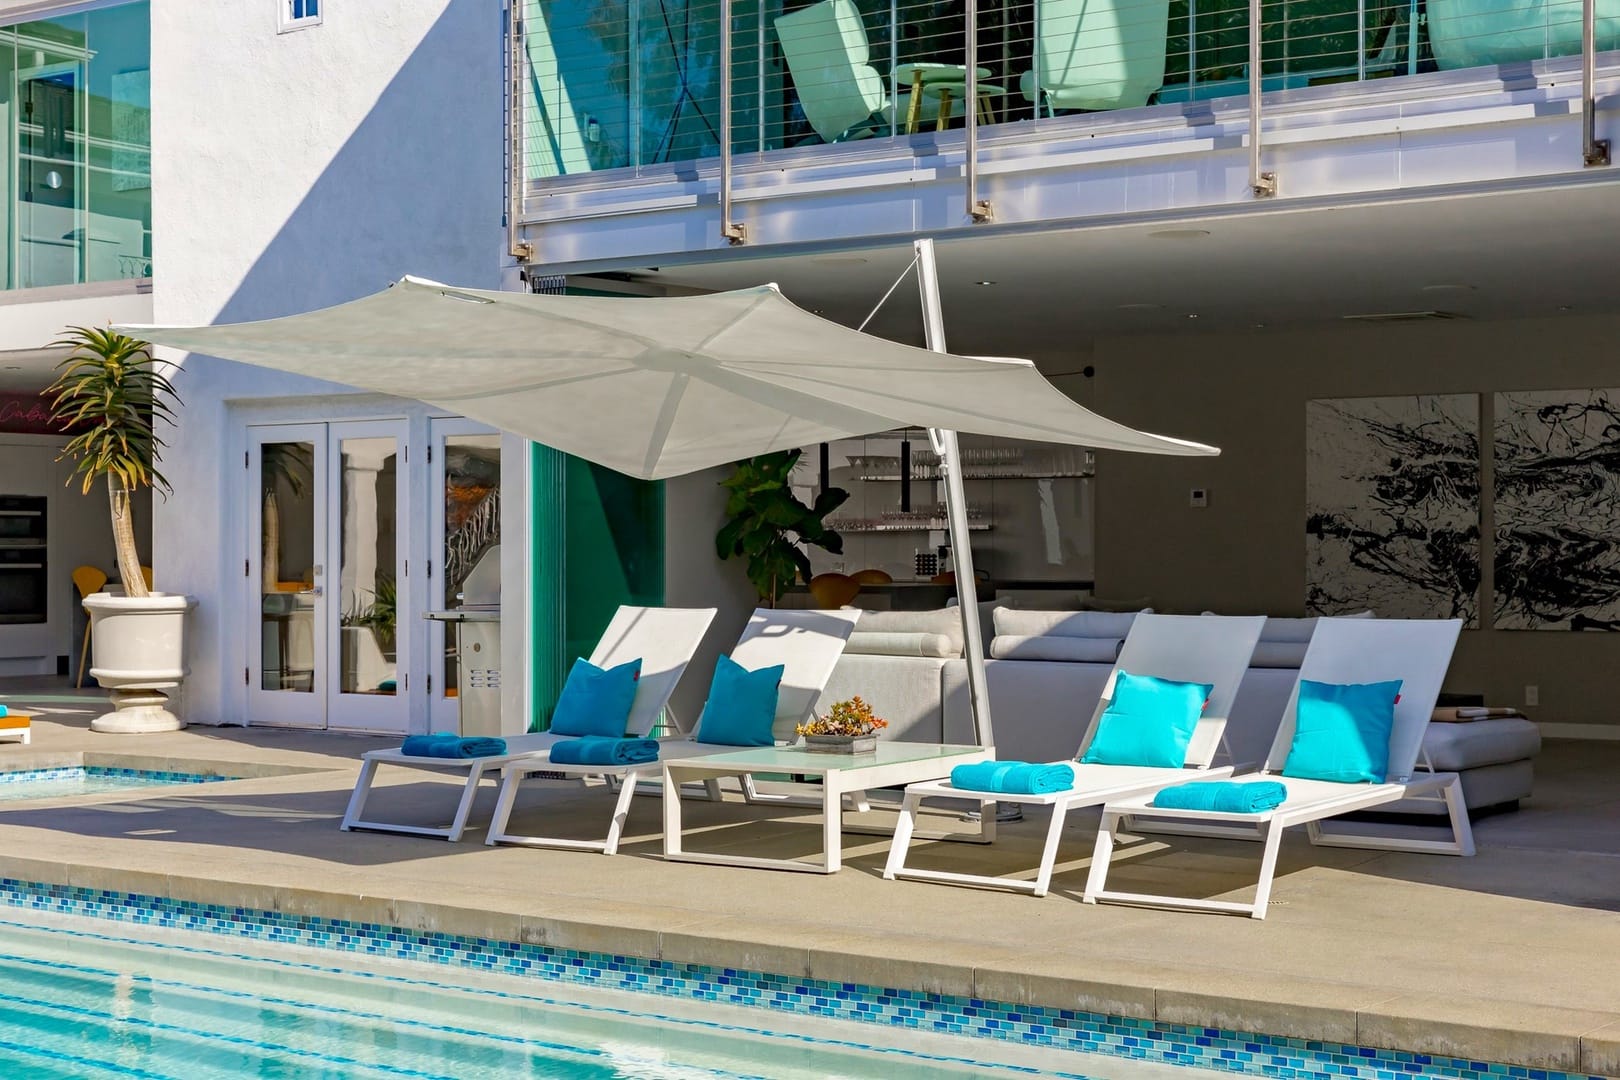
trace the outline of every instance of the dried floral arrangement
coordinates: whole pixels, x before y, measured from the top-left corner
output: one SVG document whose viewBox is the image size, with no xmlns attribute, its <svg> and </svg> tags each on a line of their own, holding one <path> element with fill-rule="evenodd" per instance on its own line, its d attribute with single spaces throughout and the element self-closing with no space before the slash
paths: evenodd
<svg viewBox="0 0 1620 1080">
<path fill-rule="evenodd" d="M 845 736 L 865 736 L 888 726 L 886 721 L 876 716 L 870 705 L 858 696 L 835 703 L 827 713 L 795 728 L 798 736 L 824 735 Z"/>
</svg>

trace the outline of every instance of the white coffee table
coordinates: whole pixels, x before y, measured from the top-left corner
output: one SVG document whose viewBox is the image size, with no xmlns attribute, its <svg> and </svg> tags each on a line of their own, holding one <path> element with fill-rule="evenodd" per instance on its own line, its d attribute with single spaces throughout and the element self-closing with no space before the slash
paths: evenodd
<svg viewBox="0 0 1620 1080">
<path fill-rule="evenodd" d="M 880 742 L 875 752 L 864 754 L 817 753 L 798 747 L 768 747 L 666 761 L 663 766 L 664 856 L 666 860 L 832 874 L 841 869 L 842 799 L 846 794 L 948 777 L 955 766 L 993 760 L 993 752 L 977 746 Z M 687 851 L 683 849 L 681 784 L 729 776 L 753 776 L 762 774 L 818 776 L 822 779 L 823 846 L 820 859 L 782 859 Z M 888 832 L 866 827 L 849 831 Z"/>
</svg>

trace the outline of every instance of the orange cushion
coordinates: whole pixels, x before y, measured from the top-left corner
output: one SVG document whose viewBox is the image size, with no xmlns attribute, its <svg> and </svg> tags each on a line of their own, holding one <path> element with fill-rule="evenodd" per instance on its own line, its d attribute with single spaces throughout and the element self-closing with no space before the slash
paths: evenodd
<svg viewBox="0 0 1620 1080">
<path fill-rule="evenodd" d="M 0 717 L 0 730 L 12 730 L 30 727 L 31 714 L 13 711 L 9 715 Z"/>
</svg>

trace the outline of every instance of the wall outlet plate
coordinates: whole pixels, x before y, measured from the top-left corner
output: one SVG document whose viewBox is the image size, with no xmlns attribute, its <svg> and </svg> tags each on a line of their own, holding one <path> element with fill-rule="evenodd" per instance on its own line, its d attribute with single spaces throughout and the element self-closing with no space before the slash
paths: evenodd
<svg viewBox="0 0 1620 1080">
<path fill-rule="evenodd" d="M 1189 506 L 1193 508 L 1206 508 L 1208 505 L 1208 489 L 1200 487 L 1196 487 L 1189 490 Z"/>
<path fill-rule="evenodd" d="M 1524 692 L 1524 704 L 1527 706 L 1539 706 L 1539 687 L 1533 684 L 1525 685 Z"/>
</svg>

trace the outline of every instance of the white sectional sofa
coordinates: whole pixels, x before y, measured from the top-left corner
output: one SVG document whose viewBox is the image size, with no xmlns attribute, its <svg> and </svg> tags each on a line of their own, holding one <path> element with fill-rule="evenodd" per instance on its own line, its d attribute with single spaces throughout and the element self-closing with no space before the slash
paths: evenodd
<svg viewBox="0 0 1620 1080">
<path fill-rule="evenodd" d="M 963 657 L 964 637 L 957 608 L 920 611 L 863 611 L 816 707 L 819 714 L 832 704 L 859 695 L 890 725 L 881 734 L 881 738 L 912 742 L 973 741 L 970 739 L 945 740 L 941 692 L 942 670 L 949 661 Z"/>
</svg>

